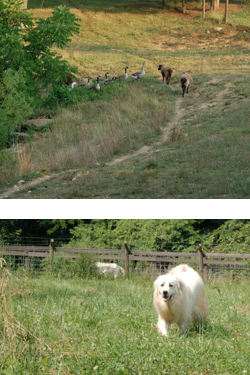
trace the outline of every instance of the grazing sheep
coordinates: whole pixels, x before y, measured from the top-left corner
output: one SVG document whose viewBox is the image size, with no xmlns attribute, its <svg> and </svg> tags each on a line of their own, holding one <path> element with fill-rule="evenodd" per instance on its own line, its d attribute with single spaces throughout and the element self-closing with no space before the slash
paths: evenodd
<svg viewBox="0 0 250 375">
<path fill-rule="evenodd" d="M 120 266 L 114 263 L 105 263 L 97 262 L 96 265 L 101 273 L 105 275 L 108 274 L 113 274 L 114 276 L 115 281 L 119 275 L 125 275 L 125 270 Z"/>
<path fill-rule="evenodd" d="M 160 64 L 158 68 L 161 72 L 161 73 L 163 79 L 163 83 L 164 83 L 164 79 L 165 77 L 165 81 L 168 86 L 170 82 L 170 81 L 173 71 L 173 69 L 171 67 L 167 66 L 163 65 L 165 64 Z"/>
<path fill-rule="evenodd" d="M 183 72 L 183 73 L 180 78 L 181 78 L 181 84 L 183 95 L 182 95 L 184 98 L 185 91 L 188 95 L 188 90 L 189 86 L 193 83 L 193 79 L 190 74 L 192 72 L 188 71 L 187 72 Z"/>
</svg>

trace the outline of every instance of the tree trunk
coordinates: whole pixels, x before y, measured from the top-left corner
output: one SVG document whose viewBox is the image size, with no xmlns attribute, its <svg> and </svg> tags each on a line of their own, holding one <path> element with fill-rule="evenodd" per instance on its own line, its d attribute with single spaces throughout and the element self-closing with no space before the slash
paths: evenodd
<svg viewBox="0 0 250 375">
<path fill-rule="evenodd" d="M 185 0 L 182 0 L 182 11 L 184 15 L 186 12 L 186 5 Z"/>
<path fill-rule="evenodd" d="M 215 11 L 219 10 L 220 0 L 212 0 L 211 3 L 211 7 L 212 5 L 211 9 Z"/>
<path fill-rule="evenodd" d="M 206 0 L 203 0 L 202 16 L 203 19 L 205 19 L 205 12 L 206 4 Z"/>
<path fill-rule="evenodd" d="M 27 9 L 28 7 L 28 0 L 23 0 L 23 4 L 21 8 L 23 9 Z"/>
<path fill-rule="evenodd" d="M 225 22 L 227 25 L 228 21 L 228 8 L 229 0 L 226 0 L 225 7 Z"/>
</svg>

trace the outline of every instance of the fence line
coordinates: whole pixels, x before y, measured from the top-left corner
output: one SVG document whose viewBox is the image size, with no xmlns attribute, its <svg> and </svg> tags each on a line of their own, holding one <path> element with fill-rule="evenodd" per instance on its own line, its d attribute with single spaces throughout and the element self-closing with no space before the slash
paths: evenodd
<svg viewBox="0 0 250 375">
<path fill-rule="evenodd" d="M 0 255 L 4 256 L 19 257 L 24 257 L 24 267 L 28 272 L 30 268 L 30 260 L 33 258 L 49 258 L 50 266 L 52 272 L 54 260 L 58 258 L 76 259 L 81 254 L 92 254 L 96 259 L 104 261 L 123 261 L 125 265 L 125 270 L 126 274 L 134 270 L 138 262 L 145 262 L 152 265 L 154 275 L 156 274 L 156 270 L 160 268 L 168 268 L 169 264 L 184 263 L 190 263 L 197 266 L 201 275 L 205 278 L 212 269 L 221 269 L 245 270 L 250 271 L 249 263 L 250 254 L 212 253 L 204 253 L 200 243 L 197 252 L 190 253 L 182 252 L 148 251 L 129 250 L 128 242 L 124 241 L 124 249 L 98 249 L 84 248 L 56 247 L 52 238 L 48 246 L 8 245 L 0 246 Z"/>
</svg>

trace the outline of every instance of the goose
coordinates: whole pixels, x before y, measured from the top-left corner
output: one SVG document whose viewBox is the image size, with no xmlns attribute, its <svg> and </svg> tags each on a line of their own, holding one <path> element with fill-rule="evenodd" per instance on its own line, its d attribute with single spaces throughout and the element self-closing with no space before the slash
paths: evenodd
<svg viewBox="0 0 250 375">
<path fill-rule="evenodd" d="M 90 80 L 93 78 L 89 77 L 88 78 L 88 82 L 85 84 L 78 85 L 79 87 L 83 87 L 91 85 L 90 84 Z"/>
<path fill-rule="evenodd" d="M 100 90 L 100 86 L 99 81 L 100 76 L 98 74 L 97 79 L 97 84 L 88 89 L 90 91 L 91 90 L 95 91 L 99 91 Z"/>
<path fill-rule="evenodd" d="M 111 83 L 118 79 L 117 77 L 113 77 L 113 78 L 105 81 L 104 84 L 106 85 Z"/>
<path fill-rule="evenodd" d="M 108 80 L 108 77 L 107 77 L 109 73 L 110 72 L 106 72 L 105 74 L 105 78 L 101 78 L 100 81 L 104 83 L 106 83 L 104 82 Z"/>
<path fill-rule="evenodd" d="M 119 81 L 120 80 L 124 80 L 128 79 L 128 73 L 127 72 L 128 66 L 126 66 L 125 69 L 125 74 L 123 75 L 118 76 Z"/>
<path fill-rule="evenodd" d="M 69 91 L 71 91 L 74 87 L 75 85 L 79 85 L 75 82 L 76 81 L 72 82 L 71 87 L 70 86 Z"/>
<path fill-rule="evenodd" d="M 130 75 L 135 79 L 142 79 L 140 78 L 144 77 L 145 73 L 146 73 L 144 69 L 145 61 L 144 61 L 142 66 L 142 70 L 140 72 L 136 72 L 136 73 Z"/>
</svg>

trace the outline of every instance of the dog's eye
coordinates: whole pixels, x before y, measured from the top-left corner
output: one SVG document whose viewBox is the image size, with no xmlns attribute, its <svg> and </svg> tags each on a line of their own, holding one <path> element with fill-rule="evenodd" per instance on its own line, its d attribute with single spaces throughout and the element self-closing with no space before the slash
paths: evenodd
<svg viewBox="0 0 250 375">
<path fill-rule="evenodd" d="M 164 283 L 162 283 L 161 286 L 162 288 L 164 285 Z"/>
<path fill-rule="evenodd" d="M 173 287 L 173 283 L 172 285 L 170 282 L 169 287 Z"/>
</svg>

